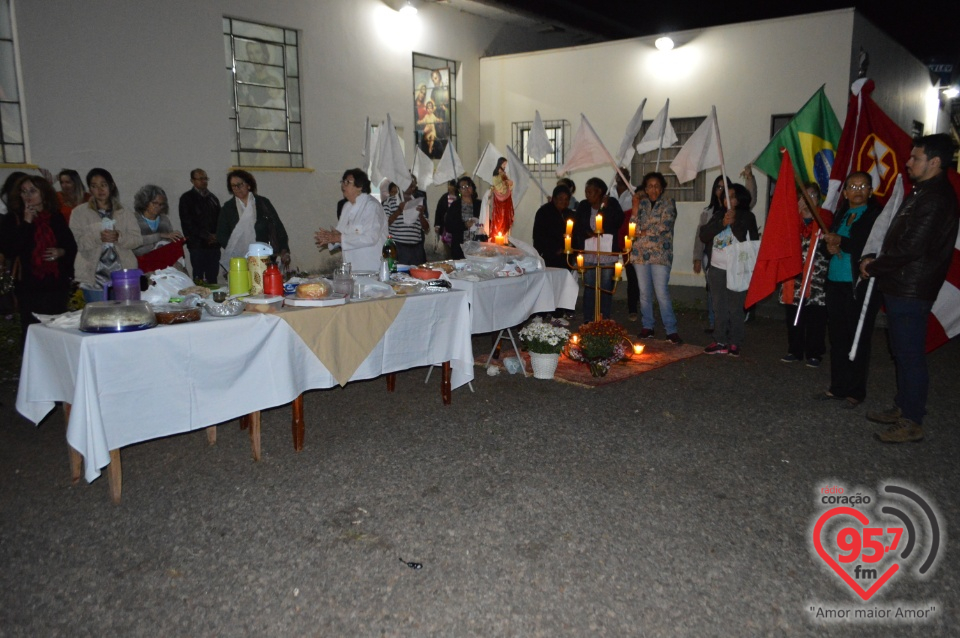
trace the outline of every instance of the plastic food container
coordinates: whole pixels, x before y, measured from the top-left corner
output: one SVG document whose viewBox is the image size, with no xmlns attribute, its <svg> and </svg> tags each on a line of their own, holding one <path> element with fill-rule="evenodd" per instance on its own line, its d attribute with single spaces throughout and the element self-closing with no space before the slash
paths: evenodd
<svg viewBox="0 0 960 638">
<path fill-rule="evenodd" d="M 119 300 L 88 303 L 83 310 L 80 323 L 80 330 L 87 332 L 103 333 L 136 331 L 151 328 L 157 326 L 157 319 L 149 304 L 142 300 Z"/>
<path fill-rule="evenodd" d="M 192 322 L 201 320 L 201 308 L 185 304 L 169 303 L 167 304 L 152 304 L 152 308 L 158 324 L 162 324 L 166 325 Z"/>
<path fill-rule="evenodd" d="M 284 297 L 280 296 L 253 295 L 242 298 L 246 305 L 246 310 L 255 312 L 268 313 L 274 313 L 280 310 L 283 305 Z"/>
<path fill-rule="evenodd" d="M 410 269 L 409 274 L 416 279 L 427 280 L 437 279 L 441 276 L 442 272 L 438 270 L 426 268 L 419 268 L 415 267 Z"/>
</svg>

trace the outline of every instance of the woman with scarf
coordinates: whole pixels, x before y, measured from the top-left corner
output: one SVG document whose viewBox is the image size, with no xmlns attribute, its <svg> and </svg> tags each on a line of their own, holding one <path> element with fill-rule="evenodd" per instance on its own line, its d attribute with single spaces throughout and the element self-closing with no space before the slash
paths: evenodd
<svg viewBox="0 0 960 638">
<path fill-rule="evenodd" d="M 818 368 L 826 350 L 825 341 L 827 326 L 827 312 L 824 286 L 827 270 L 827 255 L 818 250 L 811 251 L 811 246 L 820 231 L 805 200 L 801 196 L 798 206 L 802 221 L 800 238 L 803 267 L 801 275 L 786 281 L 780 286 L 779 301 L 784 306 L 787 331 L 788 353 L 780 359 L 783 363 L 806 362 L 807 367 Z M 810 182 L 804 187 L 814 205 L 819 205 L 821 194 L 819 186 L 816 182 Z M 821 216 L 829 227 L 833 216 L 827 211 L 821 211 Z M 804 279 L 809 272 L 809 280 L 804 289 Z"/>
<path fill-rule="evenodd" d="M 142 244 L 142 237 L 134 215 L 125 209 L 120 202 L 118 189 L 111 174 L 104 168 L 94 168 L 87 173 L 86 181 L 91 197 L 89 201 L 76 207 L 71 214 L 69 226 L 75 238 L 78 249 L 74 266 L 74 273 L 87 302 L 104 301 L 103 286 L 111 281 L 111 273 L 117 270 L 137 268 L 137 260 L 133 250 Z"/>
<path fill-rule="evenodd" d="M 224 250 L 221 256 L 221 264 L 223 272 L 228 272 L 230 259 L 236 257 L 245 257 L 250 244 L 257 242 L 267 243 L 273 248 L 275 261 L 279 262 L 284 270 L 289 265 L 290 259 L 288 236 L 276 210 L 269 199 L 258 194 L 256 180 L 253 175 L 246 171 L 237 169 L 228 173 L 227 186 L 233 196 L 224 203 L 218 220 L 217 239 Z"/>
<path fill-rule="evenodd" d="M 47 180 L 40 176 L 23 176 L 11 192 L 9 213 L 2 218 L 0 234 L 3 244 L 0 250 L 12 266 L 15 280 L 15 289 L 20 311 L 22 331 L 21 345 L 25 342 L 28 325 L 38 322 L 32 313 L 55 314 L 66 312 L 74 273 L 73 266 L 78 246 L 60 211 L 56 194 Z"/>
</svg>

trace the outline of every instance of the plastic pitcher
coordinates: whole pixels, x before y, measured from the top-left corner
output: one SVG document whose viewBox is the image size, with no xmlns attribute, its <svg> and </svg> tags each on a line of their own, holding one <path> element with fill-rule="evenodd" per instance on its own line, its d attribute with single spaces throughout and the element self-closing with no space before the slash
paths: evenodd
<svg viewBox="0 0 960 638">
<path fill-rule="evenodd" d="M 104 298 L 108 299 L 109 287 L 113 287 L 115 300 L 129 300 L 133 301 L 140 300 L 141 286 L 141 282 L 144 274 L 142 270 L 138 269 L 124 269 L 111 272 L 111 282 L 108 284 L 104 284 Z"/>
</svg>

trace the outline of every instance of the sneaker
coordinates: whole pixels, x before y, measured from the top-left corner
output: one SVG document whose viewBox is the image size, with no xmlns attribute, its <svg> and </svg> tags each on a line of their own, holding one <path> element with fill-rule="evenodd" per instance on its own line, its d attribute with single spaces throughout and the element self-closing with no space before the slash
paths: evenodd
<svg viewBox="0 0 960 638">
<path fill-rule="evenodd" d="M 788 354 L 782 357 L 779 361 L 786 363 L 792 363 L 800 361 L 801 359 L 793 355 L 788 353 Z"/>
<path fill-rule="evenodd" d="M 873 411 L 866 414 L 867 419 L 873 422 L 883 424 L 897 424 L 902 416 L 902 412 L 898 406 L 892 406 L 894 407 L 881 411 Z"/>
<path fill-rule="evenodd" d="M 632 322 L 638 321 L 637 320 L 639 315 L 635 312 L 631 312 L 628 316 L 628 320 Z"/>
<path fill-rule="evenodd" d="M 644 328 L 638 333 L 639 339 L 648 339 L 653 338 L 654 334 L 654 329 L 648 329 Z"/>
<path fill-rule="evenodd" d="M 666 339 L 673 344 L 678 345 L 682 344 L 683 342 L 678 333 L 671 333 L 667 335 Z"/>
<path fill-rule="evenodd" d="M 885 443 L 894 443 L 917 442 L 921 441 L 924 436 L 922 428 L 917 424 L 906 418 L 900 417 L 897 422 L 888 429 L 883 432 L 873 434 L 874 438 Z"/>
<path fill-rule="evenodd" d="M 735 357 L 739 357 L 741 353 L 740 347 L 735 345 L 730 345 L 728 349 L 728 354 Z"/>
<path fill-rule="evenodd" d="M 705 348 L 704 351 L 707 354 L 726 354 L 729 352 L 727 346 L 721 343 L 715 342 Z"/>
<path fill-rule="evenodd" d="M 816 357 L 812 357 L 807 359 L 806 366 L 812 368 L 818 368 L 821 364 L 821 359 Z"/>
</svg>

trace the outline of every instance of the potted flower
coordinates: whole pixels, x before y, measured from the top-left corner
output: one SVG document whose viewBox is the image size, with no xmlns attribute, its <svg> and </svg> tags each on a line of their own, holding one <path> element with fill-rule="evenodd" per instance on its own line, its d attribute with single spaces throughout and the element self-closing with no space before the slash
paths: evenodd
<svg viewBox="0 0 960 638">
<path fill-rule="evenodd" d="M 519 336 L 529 352 L 535 379 L 552 379 L 559 361 L 559 356 L 569 339 L 570 333 L 565 327 L 539 321 L 533 321 L 520 330 Z"/>
<path fill-rule="evenodd" d="M 580 337 L 579 344 L 570 346 L 568 353 L 571 359 L 589 364 L 592 375 L 596 377 L 605 376 L 611 366 L 625 358 L 630 344 L 626 329 L 615 321 L 606 319 L 592 322 L 582 325 L 579 330 Z"/>
</svg>

